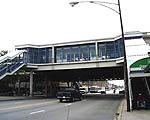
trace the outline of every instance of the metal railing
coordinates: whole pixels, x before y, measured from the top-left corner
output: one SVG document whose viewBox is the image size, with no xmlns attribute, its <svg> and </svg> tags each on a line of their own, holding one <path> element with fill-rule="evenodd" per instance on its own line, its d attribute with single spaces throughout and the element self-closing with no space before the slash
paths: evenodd
<svg viewBox="0 0 150 120">
<path fill-rule="evenodd" d="M 0 65 L 0 79 L 1 79 L 7 75 L 11 75 L 15 72 L 21 67 L 26 64 L 25 58 L 24 55 L 24 51 L 22 52 L 17 52 L 17 54 L 16 54 L 11 57 L 12 56 L 8 57 L 8 55 L 6 60 L 1 62 Z"/>
</svg>

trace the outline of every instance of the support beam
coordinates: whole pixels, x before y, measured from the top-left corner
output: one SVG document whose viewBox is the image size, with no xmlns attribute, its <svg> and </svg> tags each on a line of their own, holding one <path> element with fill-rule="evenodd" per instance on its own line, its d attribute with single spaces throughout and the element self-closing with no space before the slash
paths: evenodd
<svg viewBox="0 0 150 120">
<path fill-rule="evenodd" d="M 48 97 L 48 83 L 49 85 L 47 77 L 45 77 L 45 96 Z"/>
<path fill-rule="evenodd" d="M 21 95 L 20 90 L 20 80 L 18 76 L 18 84 L 17 95 L 21 96 L 19 95 Z"/>
<path fill-rule="evenodd" d="M 33 97 L 33 71 L 31 69 L 30 74 L 30 96 Z"/>
</svg>

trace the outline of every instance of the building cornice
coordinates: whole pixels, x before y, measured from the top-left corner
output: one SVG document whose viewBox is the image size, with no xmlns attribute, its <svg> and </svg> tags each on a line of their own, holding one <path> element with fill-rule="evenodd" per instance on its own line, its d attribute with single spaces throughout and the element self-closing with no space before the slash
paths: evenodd
<svg viewBox="0 0 150 120">
<path fill-rule="evenodd" d="M 84 40 L 76 41 L 66 42 L 51 44 L 39 45 L 27 44 L 19 45 L 15 45 L 15 48 L 25 48 L 29 47 L 36 48 L 43 48 L 56 46 L 54 47 L 66 46 L 75 45 L 79 44 L 77 45 L 88 44 L 98 42 L 102 42 L 115 41 L 119 39 L 121 39 L 121 35 L 119 35 L 115 37 L 106 38 L 96 39 Z M 136 31 L 134 32 L 126 32 L 125 34 L 125 38 L 129 38 L 132 37 L 132 38 L 145 35 L 146 38 L 146 32 L 142 32 Z"/>
</svg>

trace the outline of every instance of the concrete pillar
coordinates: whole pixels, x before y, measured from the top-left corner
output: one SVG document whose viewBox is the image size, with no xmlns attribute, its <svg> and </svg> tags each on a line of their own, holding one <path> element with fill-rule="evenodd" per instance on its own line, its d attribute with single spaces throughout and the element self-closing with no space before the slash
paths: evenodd
<svg viewBox="0 0 150 120">
<path fill-rule="evenodd" d="M 47 77 L 45 77 L 45 96 L 48 97 L 48 83 L 49 85 Z"/>
<path fill-rule="evenodd" d="M 31 69 L 30 74 L 30 96 L 33 97 L 33 71 Z"/>
<path fill-rule="evenodd" d="M 18 91 L 17 92 L 20 97 L 20 80 L 18 76 Z"/>
<path fill-rule="evenodd" d="M 88 80 L 88 93 L 90 93 L 90 80 Z"/>
<path fill-rule="evenodd" d="M 49 96 L 52 97 L 53 91 L 52 82 L 50 80 L 49 85 Z"/>
</svg>

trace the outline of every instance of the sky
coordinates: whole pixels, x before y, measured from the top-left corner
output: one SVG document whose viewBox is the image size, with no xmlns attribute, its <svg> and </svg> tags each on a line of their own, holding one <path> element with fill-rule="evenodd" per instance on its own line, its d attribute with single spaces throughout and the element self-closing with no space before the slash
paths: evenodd
<svg viewBox="0 0 150 120">
<path fill-rule="evenodd" d="M 0 39 L 1 43 L 0 46 L 0 50 L 6 50 L 10 51 L 14 50 L 15 45 L 30 44 L 35 44 L 39 45 L 44 44 L 50 44 L 64 42 L 85 40 L 94 39 L 113 37 L 117 36 L 121 34 L 119 15 L 111 10 L 96 4 L 87 3 L 83 3 L 75 6 L 76 7 L 71 7 L 68 3 L 74 0 L 0 0 Z M 124 29 L 125 32 L 133 31 L 150 32 L 150 20 L 149 13 L 150 9 L 149 4 L 150 6 L 150 0 L 120 0 L 122 12 L 122 16 Z M 117 0 L 102 0 L 109 2 L 117 2 Z M 110 6 L 117 10 L 117 6 Z"/>
</svg>

